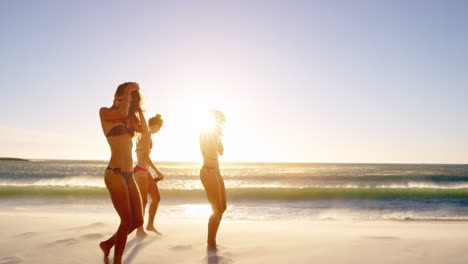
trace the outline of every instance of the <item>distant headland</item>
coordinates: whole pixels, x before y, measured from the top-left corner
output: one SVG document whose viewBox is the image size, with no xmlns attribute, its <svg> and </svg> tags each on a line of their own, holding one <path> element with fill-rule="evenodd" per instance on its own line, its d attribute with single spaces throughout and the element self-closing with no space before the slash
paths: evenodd
<svg viewBox="0 0 468 264">
<path fill-rule="evenodd" d="M 0 161 L 29 161 L 31 160 L 19 158 L 5 157 L 0 157 Z"/>
</svg>

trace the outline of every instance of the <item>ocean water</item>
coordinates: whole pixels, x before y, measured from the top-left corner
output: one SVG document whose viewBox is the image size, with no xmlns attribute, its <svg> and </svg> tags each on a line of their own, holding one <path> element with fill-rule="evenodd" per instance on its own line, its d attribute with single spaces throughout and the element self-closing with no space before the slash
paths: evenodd
<svg viewBox="0 0 468 264">
<path fill-rule="evenodd" d="M 439 220 L 468 221 L 468 165 L 366 164 L 270 163 L 221 163 L 221 171 L 227 188 L 228 208 L 225 218 L 233 220 L 270 220 L 283 219 L 294 220 L 299 219 L 322 220 L 348 219 L 359 220 Z M 107 161 L 39 160 L 27 162 L 15 161 L 0 161 L 0 206 L 9 210 L 24 211 L 45 207 L 49 210 L 80 210 L 90 213 L 114 211 L 102 178 L 107 165 Z M 160 162 L 158 167 L 166 175 L 166 179 L 158 184 L 162 198 L 157 217 L 206 219 L 210 212 L 199 177 L 200 163 L 174 162 Z"/>
</svg>

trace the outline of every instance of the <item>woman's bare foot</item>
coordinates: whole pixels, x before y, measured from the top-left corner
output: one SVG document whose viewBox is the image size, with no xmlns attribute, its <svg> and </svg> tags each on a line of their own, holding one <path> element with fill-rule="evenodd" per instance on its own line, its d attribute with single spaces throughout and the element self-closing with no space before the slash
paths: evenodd
<svg viewBox="0 0 468 264">
<path fill-rule="evenodd" d="M 210 251 L 217 251 L 217 246 L 215 242 L 213 243 L 208 242 L 207 245 L 207 250 Z"/>
<path fill-rule="evenodd" d="M 107 263 L 109 254 L 110 252 L 111 247 L 108 247 L 105 242 L 101 242 L 99 245 L 99 246 L 103 252 L 104 254 L 104 262 Z"/>
<path fill-rule="evenodd" d="M 141 238 L 143 238 L 149 235 L 147 235 L 147 234 L 142 227 L 139 227 L 137 230 L 136 235 Z"/>
<path fill-rule="evenodd" d="M 156 230 L 154 226 L 147 226 L 146 230 L 149 231 L 153 232 L 159 235 L 162 235 L 162 233 L 160 233 L 157 229 Z"/>
</svg>

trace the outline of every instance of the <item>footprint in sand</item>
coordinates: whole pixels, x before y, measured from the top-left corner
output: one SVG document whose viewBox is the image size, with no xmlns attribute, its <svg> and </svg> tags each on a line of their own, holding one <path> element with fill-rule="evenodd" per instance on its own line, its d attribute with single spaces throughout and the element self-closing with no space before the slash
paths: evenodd
<svg viewBox="0 0 468 264">
<path fill-rule="evenodd" d="M 19 234 L 18 234 L 13 237 L 24 238 L 28 238 L 33 237 L 38 235 L 38 233 L 34 232 L 27 232 Z"/>
<path fill-rule="evenodd" d="M 80 238 L 85 239 L 93 240 L 95 239 L 99 239 L 103 237 L 103 235 L 101 234 L 95 233 L 91 233 L 93 234 L 86 234 L 81 236 Z"/>
<path fill-rule="evenodd" d="M 70 238 L 68 239 L 56 240 L 56 241 L 48 243 L 47 246 L 62 245 L 68 245 L 75 244 L 78 240 L 74 238 Z"/>
<path fill-rule="evenodd" d="M 13 256 L 11 257 L 5 257 L 0 259 L 0 264 L 12 264 L 19 263 L 23 262 L 24 259 L 19 257 Z"/>
<path fill-rule="evenodd" d="M 169 247 L 170 250 L 180 251 L 183 250 L 190 250 L 192 249 L 192 245 L 188 244 L 186 245 L 177 245 Z"/>
</svg>

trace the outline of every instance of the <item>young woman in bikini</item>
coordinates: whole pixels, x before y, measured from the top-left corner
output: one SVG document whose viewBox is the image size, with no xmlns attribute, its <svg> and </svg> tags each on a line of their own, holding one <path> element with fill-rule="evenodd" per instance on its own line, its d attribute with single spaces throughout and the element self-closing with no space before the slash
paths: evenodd
<svg viewBox="0 0 468 264">
<path fill-rule="evenodd" d="M 209 113 L 210 125 L 201 132 L 200 137 L 200 148 L 204 161 L 203 166 L 200 172 L 200 177 L 206 193 L 207 198 L 212 208 L 212 214 L 209 219 L 208 227 L 207 246 L 207 250 L 216 250 L 216 237 L 220 222 L 227 206 L 226 199 L 226 194 L 224 182 L 219 169 L 218 155 L 223 155 L 224 151 L 223 145 L 220 138 L 223 134 L 223 129 L 226 119 L 222 112 L 218 110 L 211 110 Z"/>
<path fill-rule="evenodd" d="M 137 139 L 136 148 L 137 160 L 137 164 L 134 169 L 134 173 L 141 195 L 143 207 L 143 216 L 146 207 L 148 194 L 151 198 L 151 203 L 149 207 L 147 230 L 160 234 L 154 227 L 154 220 L 158 207 L 160 199 L 160 195 L 157 182 L 163 179 L 164 175 L 159 171 L 150 158 L 150 154 L 153 146 L 153 142 L 151 136 L 159 131 L 163 124 L 163 121 L 158 113 L 155 117 L 150 118 L 147 124 L 142 111 L 139 111 L 139 116 L 143 118 L 141 120 L 142 128 L 142 132 Z M 145 236 L 146 234 L 142 226 L 137 229 L 137 235 L 141 236 Z M 150 167 L 156 173 L 158 177 L 154 178 L 149 171 Z"/>
<path fill-rule="evenodd" d="M 122 84 L 118 87 L 114 97 L 114 103 L 110 108 L 106 107 L 101 108 L 99 113 L 103 131 L 111 150 L 111 157 L 105 172 L 104 180 L 114 206 L 120 218 L 120 224 L 116 233 L 107 240 L 100 243 L 100 247 L 103 251 L 105 260 L 107 260 L 111 248 L 115 245 L 114 256 L 114 264 L 120 264 L 122 261 L 122 257 L 125 247 L 128 234 L 138 227 L 142 225 L 143 219 L 142 205 L 139 191 L 132 172 L 132 141 L 135 131 L 140 132 L 142 131 L 140 120 L 137 116 L 140 104 L 139 84 L 132 82 Z"/>
</svg>

